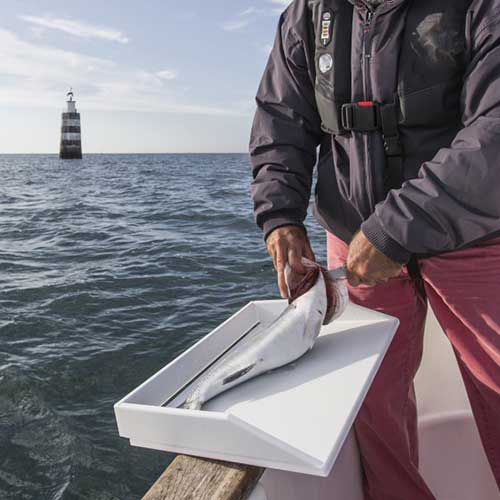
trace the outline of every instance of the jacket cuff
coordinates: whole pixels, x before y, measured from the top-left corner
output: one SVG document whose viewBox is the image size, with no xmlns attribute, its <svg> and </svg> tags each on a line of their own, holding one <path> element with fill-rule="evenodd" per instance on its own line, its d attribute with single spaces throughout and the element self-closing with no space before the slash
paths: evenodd
<svg viewBox="0 0 500 500">
<path fill-rule="evenodd" d="M 361 224 L 361 229 L 366 237 L 379 251 L 392 260 L 401 264 L 406 264 L 410 259 L 411 253 L 403 247 L 396 241 L 389 236 L 382 227 L 378 219 L 375 214 L 374 214 Z"/>
<path fill-rule="evenodd" d="M 265 221 L 262 226 L 263 231 L 264 235 L 264 240 L 266 240 L 270 233 L 279 227 L 291 225 L 300 227 L 307 233 L 306 229 L 303 223 L 294 219 L 289 218 L 285 217 L 278 217 L 274 218 L 271 218 Z"/>
</svg>

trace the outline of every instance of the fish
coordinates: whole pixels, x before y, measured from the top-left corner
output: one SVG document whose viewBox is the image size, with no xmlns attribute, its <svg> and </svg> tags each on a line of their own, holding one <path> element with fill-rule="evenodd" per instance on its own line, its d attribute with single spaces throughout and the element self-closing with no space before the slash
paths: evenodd
<svg viewBox="0 0 500 500">
<path fill-rule="evenodd" d="M 332 280 L 327 271 L 316 263 L 303 258 L 302 262 L 306 270 L 305 275 L 298 275 L 287 266 L 285 272 L 289 298 L 287 307 L 268 327 L 259 331 L 248 342 L 242 341 L 232 349 L 202 376 L 181 407 L 185 409 L 198 410 L 208 401 L 221 393 L 257 376 L 296 361 L 312 348 L 323 324 L 327 324 L 340 315 L 347 305 L 347 290 L 342 279 Z"/>
</svg>

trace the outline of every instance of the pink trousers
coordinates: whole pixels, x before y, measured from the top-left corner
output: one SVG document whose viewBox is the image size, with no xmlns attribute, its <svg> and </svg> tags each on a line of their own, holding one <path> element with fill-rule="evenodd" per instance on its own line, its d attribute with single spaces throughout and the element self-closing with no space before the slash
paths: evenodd
<svg viewBox="0 0 500 500">
<path fill-rule="evenodd" d="M 405 268 L 399 277 L 372 288 L 363 285 L 349 289 L 351 302 L 398 317 L 400 325 L 355 422 L 355 429 L 360 448 L 365 477 L 365 493 L 367 500 L 427 500 L 435 499 L 418 472 L 417 419 L 413 379 L 420 363 L 422 354 L 424 325 L 428 301 L 453 347 L 487 456 L 500 489 L 500 237 L 468 249 L 451 252 L 419 261 L 421 278 L 412 279 Z M 330 269 L 342 265 L 347 258 L 347 244 L 329 233 L 327 237 L 328 265 Z"/>
</svg>

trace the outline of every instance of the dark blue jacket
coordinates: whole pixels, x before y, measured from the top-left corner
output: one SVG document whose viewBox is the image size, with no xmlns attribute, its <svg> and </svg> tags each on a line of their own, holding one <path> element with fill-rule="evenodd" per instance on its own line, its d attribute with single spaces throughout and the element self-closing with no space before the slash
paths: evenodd
<svg viewBox="0 0 500 500">
<path fill-rule="evenodd" d="M 254 178 L 252 186 L 256 220 L 266 235 L 279 226 L 290 224 L 303 225 L 310 196 L 314 165 L 318 166 L 315 215 L 324 227 L 347 242 L 360 226 L 374 246 L 394 260 L 405 264 L 413 254 L 424 256 L 455 250 L 500 235 L 500 0 L 472 0 L 464 25 L 465 34 L 440 26 L 441 18 L 429 16 L 415 35 L 411 52 L 400 54 L 408 0 L 388 0 L 376 10 L 368 33 L 365 29 L 368 6 L 361 0 L 349 0 L 355 5 L 352 31 L 351 82 L 352 101 L 369 100 L 384 102 L 393 98 L 401 62 L 420 57 L 447 65 L 447 58 L 456 57 L 456 39 L 465 40 L 459 56 L 465 61 L 458 104 L 461 124 L 420 125 L 400 129 L 406 145 L 403 185 L 385 193 L 382 181 L 385 157 L 381 132 L 357 132 L 336 136 L 323 132 L 314 94 L 316 74 L 313 24 L 308 0 L 295 0 L 281 16 L 276 39 L 257 94 L 257 107 L 250 140 L 250 151 Z M 369 56 L 369 65 L 362 65 L 363 45 Z"/>
</svg>

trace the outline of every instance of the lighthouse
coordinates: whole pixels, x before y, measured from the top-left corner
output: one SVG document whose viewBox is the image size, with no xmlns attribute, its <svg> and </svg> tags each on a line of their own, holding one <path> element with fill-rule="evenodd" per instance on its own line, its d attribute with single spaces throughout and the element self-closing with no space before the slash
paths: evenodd
<svg viewBox="0 0 500 500">
<path fill-rule="evenodd" d="M 60 159 L 82 159 L 81 137 L 80 120 L 80 115 L 77 111 L 76 106 L 76 101 L 73 100 L 74 95 L 71 88 L 67 95 L 67 107 L 66 111 L 62 113 L 61 142 L 60 143 Z"/>
</svg>

